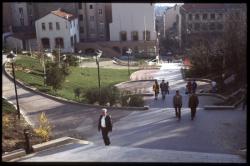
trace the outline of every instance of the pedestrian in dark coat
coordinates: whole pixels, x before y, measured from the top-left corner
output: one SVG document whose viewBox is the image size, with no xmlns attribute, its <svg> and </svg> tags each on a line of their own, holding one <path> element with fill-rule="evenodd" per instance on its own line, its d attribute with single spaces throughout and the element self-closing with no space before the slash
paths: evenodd
<svg viewBox="0 0 250 166">
<path fill-rule="evenodd" d="M 187 87 L 188 94 L 191 94 L 192 89 L 192 85 L 191 81 L 188 81 L 186 88 Z"/>
<path fill-rule="evenodd" d="M 196 92 L 197 86 L 197 84 L 195 80 L 193 80 L 192 85 L 192 89 L 195 93 Z"/>
<path fill-rule="evenodd" d="M 102 135 L 104 142 L 104 143 L 106 146 L 110 145 L 110 140 L 108 134 L 110 132 L 112 132 L 112 123 L 111 116 L 107 114 L 107 109 L 103 108 L 105 109 L 102 109 L 102 116 L 101 114 L 99 118 L 98 129 L 99 133 L 101 129 L 102 133 Z"/>
<path fill-rule="evenodd" d="M 160 86 L 162 97 L 162 99 L 165 99 L 166 90 L 166 86 L 164 80 L 162 80 L 161 84 L 160 82 Z"/>
<path fill-rule="evenodd" d="M 178 90 L 177 89 L 176 94 L 173 98 L 173 105 L 175 109 L 176 117 L 179 117 L 177 118 L 181 119 L 181 114 L 182 100 L 182 96 L 180 95 Z"/>
<path fill-rule="evenodd" d="M 191 110 L 191 120 L 193 120 L 195 116 L 196 112 L 196 109 L 199 103 L 199 101 L 198 97 L 193 90 L 192 93 L 189 98 L 189 107 Z"/>
<path fill-rule="evenodd" d="M 166 82 L 166 94 L 169 94 L 169 82 Z"/>
</svg>

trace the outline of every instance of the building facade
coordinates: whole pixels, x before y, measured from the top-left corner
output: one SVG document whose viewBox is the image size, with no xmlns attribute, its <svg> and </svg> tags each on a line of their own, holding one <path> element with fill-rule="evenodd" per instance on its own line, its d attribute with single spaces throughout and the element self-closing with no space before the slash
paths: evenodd
<svg viewBox="0 0 250 166">
<path fill-rule="evenodd" d="M 155 18 L 154 5 L 149 3 L 112 3 L 112 23 L 110 23 L 110 41 L 117 41 L 126 43 L 127 42 L 134 42 L 134 47 L 132 50 L 139 53 L 144 52 L 151 55 L 156 55 L 156 40 L 157 38 L 155 26 Z M 122 53 L 125 53 L 126 49 L 122 49 Z M 148 43 L 146 47 L 144 47 L 144 43 Z"/>
<path fill-rule="evenodd" d="M 79 41 L 78 19 L 76 16 L 70 13 L 67 13 L 61 9 L 60 9 L 53 11 L 45 16 L 36 21 L 36 34 L 38 45 L 40 48 L 45 49 L 59 49 L 63 52 L 74 52 L 76 43 L 80 42 Z"/>
<path fill-rule="evenodd" d="M 15 32 L 26 32 L 35 31 L 35 26 L 34 28 L 35 22 L 36 18 L 37 19 L 34 8 L 34 3 L 20 2 L 14 2 L 16 3 L 11 3 L 11 7 L 12 23 L 12 30 Z"/>
<path fill-rule="evenodd" d="M 78 3 L 78 16 L 79 22 L 80 40 L 81 42 L 88 41 L 108 41 L 109 39 L 109 28 L 108 26 L 111 19 L 110 20 L 111 13 L 110 15 L 111 9 L 111 4 L 109 3 Z"/>
<path fill-rule="evenodd" d="M 3 18 L 3 22 L 2 29 L 3 27 L 3 32 L 9 32 L 11 31 L 12 23 L 12 12 L 10 12 L 11 10 L 11 3 L 3 3 L 2 13 L 3 15 L 2 20 Z"/>
<path fill-rule="evenodd" d="M 173 38 L 177 40 L 179 44 L 179 47 L 181 47 L 181 33 L 182 21 L 181 23 L 182 18 L 180 17 L 182 17 L 180 11 L 180 7 L 183 5 L 176 5 L 172 7 L 167 9 L 166 10 L 164 14 L 164 30 L 163 34 L 165 38 L 166 35 L 165 34 L 167 33 Z"/>
</svg>

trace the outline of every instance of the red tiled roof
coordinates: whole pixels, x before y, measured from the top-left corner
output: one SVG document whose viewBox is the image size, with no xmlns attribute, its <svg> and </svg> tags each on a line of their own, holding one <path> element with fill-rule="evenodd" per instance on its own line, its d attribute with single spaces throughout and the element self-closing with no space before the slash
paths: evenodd
<svg viewBox="0 0 250 166">
<path fill-rule="evenodd" d="M 63 11 L 59 8 L 60 9 L 54 10 L 56 11 L 51 11 L 51 13 L 62 18 L 66 19 L 67 20 L 71 20 L 76 18 L 74 15 Z"/>
<path fill-rule="evenodd" d="M 225 4 L 221 3 L 187 3 L 189 4 L 185 4 L 182 6 L 185 10 L 190 11 L 200 9 L 198 10 L 203 9 L 223 9 L 225 8 Z"/>
</svg>

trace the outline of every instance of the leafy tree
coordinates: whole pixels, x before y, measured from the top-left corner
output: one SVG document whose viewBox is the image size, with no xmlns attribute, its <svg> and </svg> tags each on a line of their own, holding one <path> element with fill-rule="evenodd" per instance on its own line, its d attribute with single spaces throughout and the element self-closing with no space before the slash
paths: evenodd
<svg viewBox="0 0 250 166">
<path fill-rule="evenodd" d="M 50 86 L 52 86 L 52 87 L 56 92 L 56 90 L 61 88 L 62 84 L 64 81 L 66 76 L 65 71 L 61 68 L 58 67 L 58 63 L 52 63 L 48 62 L 50 63 L 46 63 L 46 84 Z"/>
</svg>

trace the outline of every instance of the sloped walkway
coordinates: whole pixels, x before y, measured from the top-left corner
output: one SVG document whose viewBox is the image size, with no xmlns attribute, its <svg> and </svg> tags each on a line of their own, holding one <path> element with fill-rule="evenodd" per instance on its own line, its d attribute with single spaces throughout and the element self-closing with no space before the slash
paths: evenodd
<svg viewBox="0 0 250 166">
<path fill-rule="evenodd" d="M 169 162 L 173 163 L 180 162 L 188 162 L 211 163 L 245 163 L 246 161 L 239 156 L 235 155 L 226 154 L 206 153 L 202 153 L 182 151 L 166 150 L 149 149 L 143 148 L 125 147 L 113 146 L 101 146 L 93 144 L 88 145 L 74 144 L 68 144 L 63 146 L 54 148 L 39 152 L 26 157 L 19 160 L 21 162 L 53 162 L 57 161 L 72 162 L 145 162 Z"/>
</svg>

